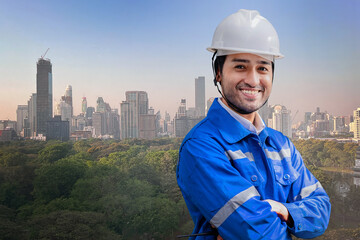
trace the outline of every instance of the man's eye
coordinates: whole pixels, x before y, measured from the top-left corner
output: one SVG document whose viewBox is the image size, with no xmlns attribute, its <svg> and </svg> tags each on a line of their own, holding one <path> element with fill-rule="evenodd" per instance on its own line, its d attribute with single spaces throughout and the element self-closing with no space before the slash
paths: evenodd
<svg viewBox="0 0 360 240">
<path fill-rule="evenodd" d="M 243 65 L 236 65 L 235 68 L 240 69 L 244 69 L 246 67 Z"/>
<path fill-rule="evenodd" d="M 259 67 L 258 69 L 261 71 L 267 71 L 269 70 L 265 67 Z"/>
</svg>

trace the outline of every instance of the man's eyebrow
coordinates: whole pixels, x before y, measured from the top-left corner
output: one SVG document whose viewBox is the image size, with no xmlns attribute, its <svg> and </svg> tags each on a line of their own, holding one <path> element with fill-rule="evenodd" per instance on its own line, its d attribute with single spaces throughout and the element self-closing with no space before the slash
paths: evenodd
<svg viewBox="0 0 360 240">
<path fill-rule="evenodd" d="M 232 62 L 238 62 L 249 63 L 250 61 L 246 59 L 243 59 L 236 58 L 232 59 Z"/>
<path fill-rule="evenodd" d="M 250 60 L 237 58 L 232 59 L 232 62 L 239 62 L 246 63 L 250 63 Z M 269 65 L 270 65 L 272 64 L 268 61 L 260 60 L 255 62 L 258 64 Z"/>
<path fill-rule="evenodd" d="M 270 65 L 270 62 L 269 61 L 265 61 L 261 60 L 256 62 L 259 64 Z"/>
</svg>

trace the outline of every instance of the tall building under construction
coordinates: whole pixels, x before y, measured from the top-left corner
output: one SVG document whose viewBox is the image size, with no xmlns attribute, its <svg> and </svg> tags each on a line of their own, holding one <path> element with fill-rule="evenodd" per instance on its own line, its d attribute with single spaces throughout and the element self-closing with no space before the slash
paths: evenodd
<svg viewBox="0 0 360 240">
<path fill-rule="evenodd" d="M 53 104 L 52 100 L 53 96 L 52 83 L 52 65 L 50 59 L 45 59 L 42 57 L 38 60 L 37 64 L 36 87 L 36 128 L 35 130 L 37 135 L 40 134 L 46 135 L 46 123 L 52 118 L 53 110 Z"/>
</svg>

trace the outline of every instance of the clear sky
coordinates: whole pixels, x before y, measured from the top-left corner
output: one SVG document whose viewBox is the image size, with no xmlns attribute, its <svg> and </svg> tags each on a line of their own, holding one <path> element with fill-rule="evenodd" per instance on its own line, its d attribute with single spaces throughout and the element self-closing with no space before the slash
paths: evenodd
<svg viewBox="0 0 360 240">
<path fill-rule="evenodd" d="M 286 56 L 275 64 L 275 77 L 273 91 L 268 103 L 284 105 L 294 113 L 299 110 L 296 120 L 302 119 L 304 111 L 315 111 L 316 107 L 335 115 L 350 115 L 355 108 L 360 107 L 360 72 L 358 64 L 360 56 L 360 0 L 303 0 L 299 1 L 279 0 L 254 0 L 250 1 L 232 0 L 76 0 L 55 1 L 40 0 L 0 0 L 0 119 L 16 120 L 16 105 L 25 105 L 32 93 L 36 92 L 36 61 L 49 48 L 46 58 L 51 59 L 53 66 L 53 100 L 58 101 L 65 92 L 66 85 L 72 85 L 74 110 L 75 115 L 80 112 L 82 97 L 87 97 L 88 106 L 96 106 L 96 99 L 101 96 L 113 108 L 120 108 L 120 104 L 125 98 L 125 91 L 136 90 L 147 91 L 149 98 L 150 106 L 164 114 L 166 109 L 173 117 L 182 98 L 186 98 L 188 107 L 194 107 L 195 77 L 206 76 L 206 98 L 215 97 L 219 95 L 212 83 L 211 54 L 205 50 L 211 43 L 213 33 L 220 20 L 242 8 L 257 10 L 273 24 L 277 31 L 280 39 L 280 51 Z"/>
</svg>

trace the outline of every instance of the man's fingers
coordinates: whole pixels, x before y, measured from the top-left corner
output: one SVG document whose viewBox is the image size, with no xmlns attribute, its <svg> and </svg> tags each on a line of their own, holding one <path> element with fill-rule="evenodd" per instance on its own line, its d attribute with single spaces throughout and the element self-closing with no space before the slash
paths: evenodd
<svg viewBox="0 0 360 240">
<path fill-rule="evenodd" d="M 217 238 L 217 240 L 223 240 L 223 239 L 218 233 Z M 215 229 L 215 226 L 213 225 L 210 226 Z"/>
</svg>

